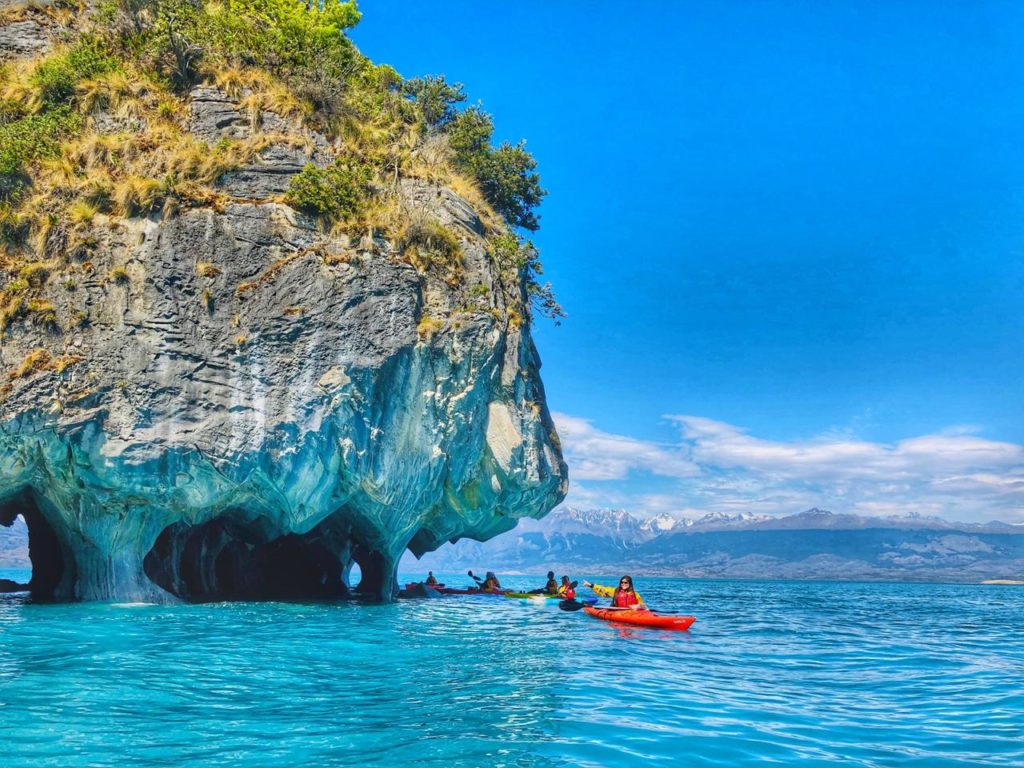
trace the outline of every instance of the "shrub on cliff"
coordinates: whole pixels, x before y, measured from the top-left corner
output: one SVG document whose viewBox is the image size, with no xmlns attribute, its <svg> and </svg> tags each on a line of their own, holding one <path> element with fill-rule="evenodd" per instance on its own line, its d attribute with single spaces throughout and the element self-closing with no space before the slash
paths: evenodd
<svg viewBox="0 0 1024 768">
<path fill-rule="evenodd" d="M 525 282 L 526 302 L 530 307 L 531 311 L 550 319 L 557 325 L 567 315 L 556 299 L 550 282 L 541 283 L 539 279 L 543 272 L 539 251 L 531 241 L 522 242 L 513 232 L 494 237 L 491 243 L 491 255 L 502 271 L 510 278 L 508 282 L 516 283 L 512 278 L 522 275 Z"/>
<path fill-rule="evenodd" d="M 16 194 L 27 182 L 26 165 L 30 162 L 53 154 L 57 151 L 59 140 L 81 122 L 78 116 L 64 106 L 37 115 L 28 115 L 0 125 L 0 200 L 8 199 Z"/>
<path fill-rule="evenodd" d="M 107 52 L 103 43 L 98 39 L 90 37 L 80 41 L 74 46 L 63 53 L 46 59 L 36 67 L 30 79 L 31 84 L 38 88 L 38 95 L 44 103 L 56 105 L 65 102 L 73 96 L 76 85 L 80 82 L 117 68 L 117 61 Z"/>
<path fill-rule="evenodd" d="M 331 221 L 343 220 L 356 215 L 367 196 L 372 174 L 370 167 L 363 163 L 357 162 L 344 163 L 339 161 L 324 170 L 310 163 L 291 180 L 286 198 L 288 203 L 296 208 L 322 216 Z"/>
</svg>

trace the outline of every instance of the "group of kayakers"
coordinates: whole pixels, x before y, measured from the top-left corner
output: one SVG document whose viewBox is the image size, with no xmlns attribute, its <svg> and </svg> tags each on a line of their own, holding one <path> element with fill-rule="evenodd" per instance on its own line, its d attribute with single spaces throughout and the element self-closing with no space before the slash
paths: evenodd
<svg viewBox="0 0 1024 768">
<path fill-rule="evenodd" d="M 634 588 L 632 577 L 624 574 L 616 587 L 605 586 L 584 580 L 583 586 L 590 588 L 597 596 L 611 598 L 611 608 L 646 608 L 644 601 Z M 560 596 L 567 600 L 574 600 L 576 596 L 576 582 L 572 582 L 567 575 L 563 575 L 560 582 L 555 580 L 555 571 L 548 571 L 547 580 L 543 588 L 531 591 L 535 593 L 553 596 Z M 500 582 L 493 571 L 487 571 L 483 580 L 469 571 L 469 575 L 477 582 L 481 591 L 490 592 L 503 591 Z M 439 583 L 431 570 L 424 583 L 429 586 L 435 586 Z"/>
<path fill-rule="evenodd" d="M 556 580 L 554 571 L 549 571 L 543 587 L 523 592 L 504 589 L 493 571 L 486 572 L 486 576 L 482 579 L 469 570 L 468 574 L 479 586 L 466 589 L 447 588 L 440 584 L 431 571 L 423 583 L 406 584 L 406 590 L 411 594 L 399 595 L 409 597 L 433 597 L 441 595 L 493 595 L 517 599 L 540 598 L 553 598 L 559 601 L 557 606 L 564 611 L 582 610 L 598 619 L 618 623 L 672 630 L 688 630 L 696 619 L 692 616 L 680 616 L 658 613 L 649 609 L 642 597 L 637 593 L 631 576 L 625 574 L 614 587 L 594 583 L 584 580 L 583 585 L 589 588 L 599 597 L 610 598 L 611 606 L 596 606 L 597 598 L 576 598 L 576 588 L 578 582 L 570 580 L 569 576 L 563 575 L 560 582 Z"/>
</svg>

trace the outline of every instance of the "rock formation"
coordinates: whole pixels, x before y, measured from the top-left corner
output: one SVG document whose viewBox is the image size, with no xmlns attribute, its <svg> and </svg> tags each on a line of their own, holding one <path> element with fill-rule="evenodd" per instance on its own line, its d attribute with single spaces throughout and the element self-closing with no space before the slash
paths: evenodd
<svg viewBox="0 0 1024 768">
<path fill-rule="evenodd" d="M 5 262 L 0 289 L 24 279 L 47 312 L 11 314 L 0 347 L 0 526 L 22 514 L 28 524 L 35 596 L 59 600 L 195 600 L 336 597 L 356 589 L 378 599 L 391 599 L 398 560 L 407 549 L 419 554 L 461 537 L 484 539 L 512 528 L 521 516 L 542 516 L 563 498 L 568 477 L 545 401 L 529 324 L 510 308 L 527 302 L 522 273 L 511 285 L 490 252 L 487 231 L 474 207 L 442 184 L 405 177 L 392 190 L 404 215 L 437 221 L 458 239 L 459 279 L 441 269 L 409 263 L 393 240 L 372 232 L 341 235 L 281 201 L 290 179 L 310 163 L 322 167 L 333 161 L 338 148 L 323 136 L 271 111 L 245 115 L 239 97 L 206 84 L 193 90 L 180 125 L 209 146 L 224 138 L 269 137 L 254 157 L 216 179 L 217 199 L 130 216 L 95 215 L 83 236 L 54 228 L 46 243 L 52 255 L 27 273 L 23 262 Z M 17 23 L 0 28 L 0 55 L 32 53 L 33 39 Z M 132 129 L 126 118 L 97 110 L 88 124 L 101 135 Z M 348 584 L 353 562 L 360 566 L 361 584 Z"/>
</svg>

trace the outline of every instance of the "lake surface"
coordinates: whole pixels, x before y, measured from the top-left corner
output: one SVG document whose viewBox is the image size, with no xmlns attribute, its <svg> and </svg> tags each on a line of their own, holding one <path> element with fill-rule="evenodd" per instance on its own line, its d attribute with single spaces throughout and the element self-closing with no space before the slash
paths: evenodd
<svg viewBox="0 0 1024 768">
<path fill-rule="evenodd" d="M 1021 766 L 1024 756 L 1024 588 L 1009 586 L 764 582 L 637 578 L 637 588 L 653 607 L 699 617 L 689 633 L 622 628 L 547 603 L 480 597 L 409 601 L 389 605 L 323 604 L 215 604 L 198 606 L 32 605 L 12 596 L 0 596 L 0 763 L 6 768 L 49 766 L 496 766 L 779 765 L 916 766 Z M 506 587 L 539 586 L 543 579 L 504 579 Z M 467 583 L 464 576 L 444 579 L 453 586 Z"/>
</svg>

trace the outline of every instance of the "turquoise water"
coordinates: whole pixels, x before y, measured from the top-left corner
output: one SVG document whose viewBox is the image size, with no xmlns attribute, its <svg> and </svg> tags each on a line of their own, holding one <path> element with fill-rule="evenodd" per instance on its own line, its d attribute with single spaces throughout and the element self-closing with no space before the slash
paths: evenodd
<svg viewBox="0 0 1024 768">
<path fill-rule="evenodd" d="M 756 582 L 637 578 L 637 587 L 655 607 L 699 616 L 690 633 L 621 628 L 544 603 L 482 597 L 398 602 L 392 605 L 220 604 L 196 606 L 34 605 L 0 595 L 0 763 L 6 768 L 29 766 L 511 766 L 762 765 L 938 766 L 1023 765 L 1024 753 L 1024 587 Z M 540 581 L 513 578 L 505 586 L 532 587 Z"/>
</svg>

